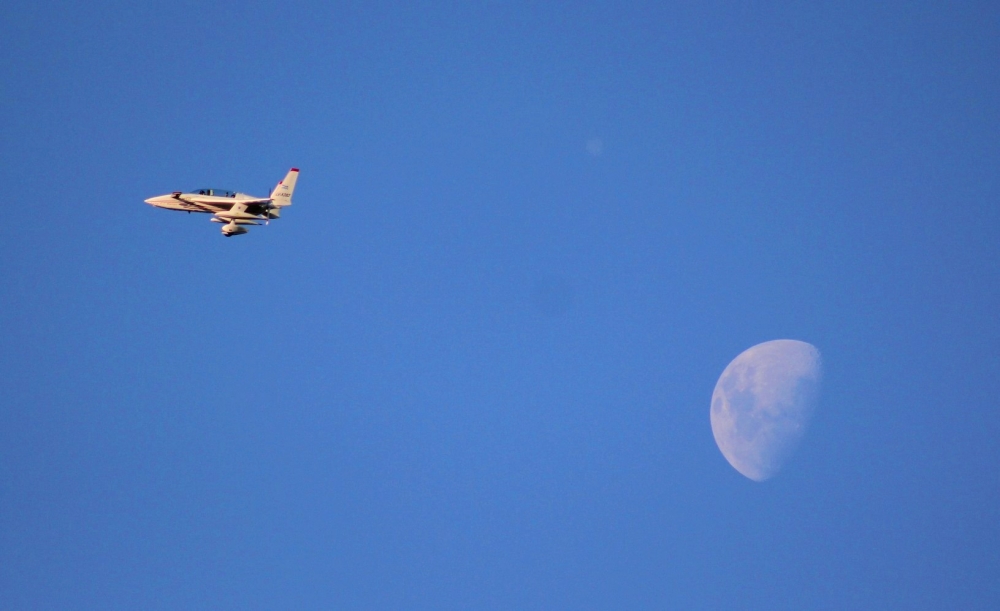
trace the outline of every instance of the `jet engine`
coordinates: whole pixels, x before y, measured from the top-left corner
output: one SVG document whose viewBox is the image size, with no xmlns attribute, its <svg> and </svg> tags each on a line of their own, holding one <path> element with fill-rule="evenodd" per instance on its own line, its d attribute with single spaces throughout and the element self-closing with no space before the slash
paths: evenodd
<svg viewBox="0 0 1000 611">
<path fill-rule="evenodd" d="M 222 234 L 226 237 L 231 237 L 235 235 L 239 235 L 248 233 L 247 229 L 243 227 L 238 225 L 234 221 L 224 225 L 221 229 Z"/>
</svg>

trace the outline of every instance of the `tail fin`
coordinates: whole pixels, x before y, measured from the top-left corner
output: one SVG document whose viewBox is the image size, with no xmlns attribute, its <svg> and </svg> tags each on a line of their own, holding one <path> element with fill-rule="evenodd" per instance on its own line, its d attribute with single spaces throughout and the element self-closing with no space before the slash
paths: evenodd
<svg viewBox="0 0 1000 611">
<path fill-rule="evenodd" d="M 292 168 L 285 177 L 276 187 L 270 196 L 274 206 L 281 207 L 292 205 L 292 196 L 297 180 L 299 172 L 298 168 Z"/>
</svg>

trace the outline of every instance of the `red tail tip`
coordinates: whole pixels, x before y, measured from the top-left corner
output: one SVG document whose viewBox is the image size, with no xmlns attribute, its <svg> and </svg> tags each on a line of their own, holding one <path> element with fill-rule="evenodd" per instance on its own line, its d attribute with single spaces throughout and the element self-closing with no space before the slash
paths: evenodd
<svg viewBox="0 0 1000 611">
<path fill-rule="evenodd" d="M 294 172 L 299 172 L 299 169 L 297 168 L 293 168 L 289 171 Z"/>
</svg>

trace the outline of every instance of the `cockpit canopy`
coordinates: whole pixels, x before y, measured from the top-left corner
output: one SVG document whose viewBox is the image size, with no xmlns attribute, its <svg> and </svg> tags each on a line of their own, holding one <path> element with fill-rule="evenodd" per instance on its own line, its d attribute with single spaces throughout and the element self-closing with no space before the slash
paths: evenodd
<svg viewBox="0 0 1000 611">
<path fill-rule="evenodd" d="M 232 191 L 220 189 L 197 189 L 191 192 L 191 193 L 195 195 L 203 195 L 219 197 L 228 197 L 232 198 L 236 196 L 236 193 Z"/>
</svg>

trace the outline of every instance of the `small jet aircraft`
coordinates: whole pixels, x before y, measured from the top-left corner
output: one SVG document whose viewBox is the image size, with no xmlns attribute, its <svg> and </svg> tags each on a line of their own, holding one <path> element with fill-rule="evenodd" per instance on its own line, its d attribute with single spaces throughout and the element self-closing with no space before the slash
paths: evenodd
<svg viewBox="0 0 1000 611">
<path fill-rule="evenodd" d="M 292 196 L 299 173 L 298 168 L 292 168 L 267 198 L 259 198 L 242 193 L 218 189 L 200 189 L 190 192 L 177 191 L 170 194 L 149 198 L 144 202 L 153 206 L 173 210 L 213 214 L 212 222 L 224 224 L 220 232 L 226 237 L 248 233 L 247 225 L 267 224 L 269 220 L 279 218 L 281 209 L 292 204 Z"/>
</svg>

